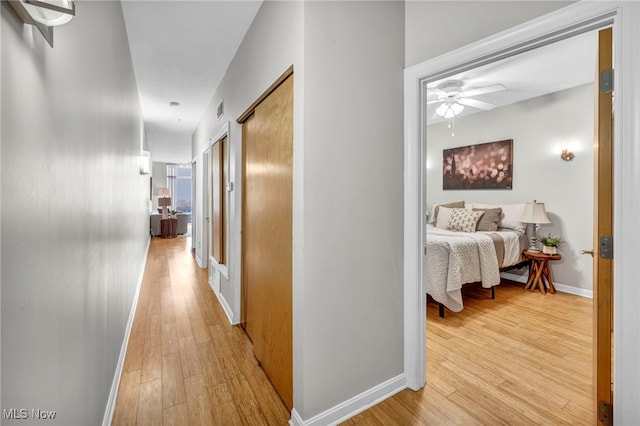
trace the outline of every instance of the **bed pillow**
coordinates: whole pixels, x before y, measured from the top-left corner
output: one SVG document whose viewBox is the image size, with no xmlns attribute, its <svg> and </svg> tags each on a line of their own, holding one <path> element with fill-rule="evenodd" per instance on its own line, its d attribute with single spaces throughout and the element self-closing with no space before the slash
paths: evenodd
<svg viewBox="0 0 640 426">
<path fill-rule="evenodd" d="M 511 229 L 519 231 L 524 231 L 526 225 L 521 222 L 521 220 L 524 214 L 526 203 L 520 204 L 508 204 L 502 205 L 502 219 L 499 227 Z"/>
<path fill-rule="evenodd" d="M 476 231 L 488 231 L 490 232 L 497 231 L 499 224 L 501 220 L 502 210 L 501 208 L 477 208 L 475 207 L 471 210 L 476 211 L 483 211 L 484 213 L 481 217 L 477 224 Z"/>
<path fill-rule="evenodd" d="M 444 229 L 448 229 L 448 227 L 450 219 L 453 209 L 451 208 L 440 206 L 439 211 L 435 225 L 437 228 Z"/>
<path fill-rule="evenodd" d="M 447 229 L 454 231 L 469 232 L 475 232 L 478 222 L 485 212 L 483 211 L 477 211 L 460 208 L 454 208 L 452 210 Z"/>
<path fill-rule="evenodd" d="M 464 208 L 465 206 L 465 202 L 463 201 L 459 201 L 457 202 L 453 202 L 442 204 L 435 204 L 432 208 L 430 219 L 429 223 L 434 224 L 437 226 L 437 217 L 439 213 L 439 209 L 440 207 L 451 208 Z"/>
</svg>

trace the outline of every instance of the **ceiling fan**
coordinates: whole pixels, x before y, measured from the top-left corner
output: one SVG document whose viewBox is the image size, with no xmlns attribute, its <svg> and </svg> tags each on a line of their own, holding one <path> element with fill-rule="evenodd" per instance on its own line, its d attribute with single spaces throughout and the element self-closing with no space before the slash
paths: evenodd
<svg viewBox="0 0 640 426">
<path fill-rule="evenodd" d="M 496 105 L 473 98 L 476 96 L 495 92 L 505 90 L 505 86 L 501 84 L 495 84 L 482 87 L 471 88 L 467 90 L 463 90 L 463 82 L 460 80 L 447 80 L 433 88 L 428 88 L 428 95 L 435 94 L 437 98 L 427 102 L 427 105 L 439 104 L 434 113 L 433 118 L 443 117 L 449 120 L 448 127 L 452 129 L 452 136 L 454 136 L 454 118 L 464 110 L 465 106 L 483 110 L 492 110 Z"/>
<path fill-rule="evenodd" d="M 480 95 L 506 90 L 502 84 L 495 84 L 482 87 L 471 88 L 464 90 L 462 80 L 447 80 L 436 87 L 427 89 L 429 94 L 435 94 L 437 98 L 427 102 L 427 105 L 436 104 L 440 104 L 436 110 L 434 117 L 452 118 L 461 113 L 465 106 L 485 110 L 492 110 L 496 105 L 473 98 Z"/>
</svg>

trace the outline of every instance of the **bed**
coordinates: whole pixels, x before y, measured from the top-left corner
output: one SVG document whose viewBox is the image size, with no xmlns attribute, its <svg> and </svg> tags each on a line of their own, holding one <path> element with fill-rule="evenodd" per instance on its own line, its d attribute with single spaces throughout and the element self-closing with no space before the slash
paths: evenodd
<svg viewBox="0 0 640 426">
<path fill-rule="evenodd" d="M 493 297 L 493 287 L 500 283 L 500 271 L 523 263 L 522 252 L 528 245 L 523 225 L 517 220 L 512 224 L 509 216 L 513 215 L 517 219 L 521 218 L 516 210 L 520 209 L 504 206 L 484 205 L 474 208 L 474 204 L 461 207 L 450 208 L 440 206 L 439 219 L 435 218 L 427 227 L 426 244 L 426 253 L 424 257 L 425 288 L 428 295 L 440 304 L 440 316 L 444 315 L 443 306 L 457 313 L 463 309 L 462 286 L 469 283 L 480 283 L 485 288 L 491 288 Z M 479 217 L 490 216 L 489 209 L 495 213 L 490 226 L 479 226 Z M 466 218 L 466 224 L 457 227 L 452 216 L 458 213 Z M 469 213 L 475 210 L 483 213 Z"/>
</svg>

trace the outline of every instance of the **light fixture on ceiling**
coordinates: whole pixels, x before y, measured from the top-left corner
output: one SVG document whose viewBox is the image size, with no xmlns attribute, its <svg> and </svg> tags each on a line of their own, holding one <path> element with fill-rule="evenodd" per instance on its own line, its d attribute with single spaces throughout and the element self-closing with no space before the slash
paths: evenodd
<svg viewBox="0 0 640 426">
<path fill-rule="evenodd" d="M 62 25 L 68 23 L 75 15 L 75 5 L 74 0 L 8 0 L 9 3 L 20 18 L 24 23 L 35 26 L 41 33 L 50 46 L 53 47 L 53 27 Z"/>
<path fill-rule="evenodd" d="M 435 113 L 439 116 L 448 119 L 448 127 L 452 132 L 452 136 L 455 136 L 455 128 L 454 130 L 455 122 L 455 116 L 459 115 L 464 109 L 464 106 L 460 104 L 456 101 L 448 101 L 443 103 L 436 109 Z"/>
<path fill-rule="evenodd" d="M 454 117 L 462 112 L 464 108 L 464 106 L 456 102 L 447 102 L 441 104 L 436 110 L 436 114 L 442 117 L 449 119 Z"/>
<path fill-rule="evenodd" d="M 460 80 L 447 80 L 434 87 L 428 87 L 428 96 L 436 98 L 428 101 L 426 105 L 439 104 L 435 111 L 434 118 L 439 116 L 449 120 L 448 126 L 452 131 L 452 136 L 454 136 L 454 120 L 457 115 L 461 114 L 465 107 L 487 111 L 493 109 L 497 105 L 474 98 L 478 96 L 500 91 L 505 90 L 505 86 L 501 84 L 495 84 L 479 87 L 463 89 L 464 83 Z"/>
</svg>

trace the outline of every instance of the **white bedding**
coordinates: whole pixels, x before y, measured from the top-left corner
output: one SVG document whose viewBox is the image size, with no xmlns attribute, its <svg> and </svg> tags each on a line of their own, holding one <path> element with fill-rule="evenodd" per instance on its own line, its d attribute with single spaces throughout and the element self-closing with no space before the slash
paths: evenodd
<svg viewBox="0 0 640 426">
<path fill-rule="evenodd" d="M 504 240 L 504 259 L 503 264 L 499 265 L 493 241 L 488 232 L 467 233 L 444 230 L 427 224 L 427 250 L 424 260 L 425 281 L 426 291 L 435 300 L 456 313 L 463 309 L 461 290 L 463 284 L 474 282 L 481 282 L 483 287 L 490 288 L 500 283 L 499 268 L 519 263 L 521 252 L 521 233 L 510 231 L 495 231 Z"/>
</svg>

